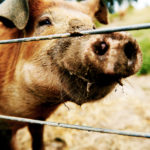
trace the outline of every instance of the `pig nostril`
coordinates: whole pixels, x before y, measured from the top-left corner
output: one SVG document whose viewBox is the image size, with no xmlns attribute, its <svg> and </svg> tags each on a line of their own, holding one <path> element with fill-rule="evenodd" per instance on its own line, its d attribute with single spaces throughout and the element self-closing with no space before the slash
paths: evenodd
<svg viewBox="0 0 150 150">
<path fill-rule="evenodd" d="M 103 42 L 98 43 L 100 42 L 96 42 L 93 46 L 93 48 L 94 52 L 98 55 L 104 55 L 107 51 L 109 47 L 108 47 L 107 43 Z"/>
<path fill-rule="evenodd" d="M 124 50 L 125 54 L 128 59 L 132 59 L 136 54 L 136 50 L 135 45 L 131 42 L 129 42 L 125 45 Z"/>
</svg>

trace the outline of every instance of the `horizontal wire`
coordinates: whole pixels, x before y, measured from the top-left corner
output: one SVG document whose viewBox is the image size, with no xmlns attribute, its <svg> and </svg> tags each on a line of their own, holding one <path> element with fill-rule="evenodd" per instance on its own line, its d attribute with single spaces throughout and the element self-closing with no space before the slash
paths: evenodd
<svg viewBox="0 0 150 150">
<path fill-rule="evenodd" d="M 17 43 L 22 42 L 36 41 L 43 40 L 48 40 L 61 38 L 72 37 L 82 36 L 85 35 L 110 33 L 114 32 L 125 31 L 137 30 L 146 29 L 150 29 L 150 23 L 144 23 L 146 24 L 141 24 L 128 26 L 112 28 L 98 29 L 94 30 L 90 30 L 82 31 L 75 33 L 70 33 L 56 34 L 52 35 L 35 37 L 23 38 L 7 40 L 1 40 L 0 43 L 1 44 Z M 34 124 L 47 125 L 56 127 L 60 127 L 74 129 L 87 131 L 92 132 L 96 132 L 114 134 L 127 136 L 138 137 L 150 138 L 150 134 L 141 132 L 137 132 L 125 131 L 109 129 L 97 128 L 86 126 L 73 125 L 69 124 L 59 123 L 47 121 L 43 121 L 16 117 L 1 115 L 0 114 L 0 119 L 9 120 L 14 121 L 27 123 Z"/>
<path fill-rule="evenodd" d="M 114 32 L 125 31 L 137 30 L 146 29 L 150 29 L 150 23 L 147 23 L 143 24 L 139 24 L 126 26 L 120 27 L 108 28 L 100 29 L 90 30 L 80 31 L 73 33 L 68 33 L 56 34 L 44 36 L 31 37 L 23 38 L 14 39 L 6 40 L 2 40 L 1 39 L 0 44 L 2 44 L 16 43 L 23 42 L 35 41 L 44 40 L 48 40 L 62 38 L 70 37 L 74 37 L 86 35 L 98 34 L 102 34 L 106 33 L 105 34 Z"/>
<path fill-rule="evenodd" d="M 48 121 L 44 121 L 29 119 L 24 118 L 16 117 L 1 115 L 0 114 L 0 119 L 15 121 L 20 122 L 34 124 L 42 125 L 46 125 L 50 126 L 59 127 L 73 129 L 82 130 L 90 132 L 96 132 L 105 133 L 114 134 L 128 136 L 137 137 L 150 138 L 150 134 L 149 133 L 137 132 L 125 131 L 117 130 L 109 129 L 97 128 L 86 126 L 75 125 L 60 123 L 52 122 Z"/>
</svg>

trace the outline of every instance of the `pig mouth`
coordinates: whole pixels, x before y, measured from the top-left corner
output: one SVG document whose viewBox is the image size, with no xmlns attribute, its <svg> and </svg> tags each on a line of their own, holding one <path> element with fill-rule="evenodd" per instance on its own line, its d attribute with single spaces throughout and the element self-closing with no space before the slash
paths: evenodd
<svg viewBox="0 0 150 150">
<path fill-rule="evenodd" d="M 122 77 L 118 75 L 119 76 L 106 74 L 90 75 L 84 76 L 77 74 L 71 74 L 71 76 L 68 72 L 67 79 L 63 85 L 65 85 L 64 88 L 65 92 L 70 98 L 70 100 L 80 105 L 86 102 L 93 101 L 100 99 L 104 97 L 113 90 L 113 89 L 116 85 L 118 82 L 121 86 L 122 85 L 121 81 Z"/>
<path fill-rule="evenodd" d="M 76 76 L 89 84 L 98 84 L 100 86 L 109 86 L 110 84 L 115 82 L 121 85 L 122 85 L 121 78 L 120 76 L 109 75 L 103 74 L 101 74 L 96 76 L 99 76 L 94 78 L 95 79 L 89 79 L 85 77 L 78 75 L 76 75 Z"/>
</svg>

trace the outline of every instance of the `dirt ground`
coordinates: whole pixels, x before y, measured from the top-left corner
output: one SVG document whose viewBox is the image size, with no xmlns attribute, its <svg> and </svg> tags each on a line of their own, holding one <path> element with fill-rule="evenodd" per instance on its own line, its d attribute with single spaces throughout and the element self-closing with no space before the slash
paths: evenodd
<svg viewBox="0 0 150 150">
<path fill-rule="evenodd" d="M 58 109 L 48 120 L 51 121 L 65 123 L 81 125 L 85 125 L 94 127 L 132 131 L 145 132 L 149 133 L 150 131 L 150 76 L 146 76 L 138 77 L 133 76 L 123 81 L 123 86 L 117 86 L 112 93 L 105 98 L 100 101 L 95 102 L 82 105 L 81 107 L 69 102 L 61 105 Z M 139 138 L 108 134 L 96 133 L 89 132 L 76 130 L 66 129 L 55 127 L 45 126 L 44 139 L 45 149 L 48 150 L 150 150 L 150 139 L 143 138 Z M 18 145 L 18 150 L 30 150 L 31 142 L 30 136 L 26 128 L 19 130 L 17 137 Z"/>
</svg>

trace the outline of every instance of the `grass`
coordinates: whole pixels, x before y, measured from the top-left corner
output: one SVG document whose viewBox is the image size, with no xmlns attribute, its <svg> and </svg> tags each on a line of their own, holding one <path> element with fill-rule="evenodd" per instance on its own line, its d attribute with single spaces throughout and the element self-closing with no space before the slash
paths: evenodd
<svg viewBox="0 0 150 150">
<path fill-rule="evenodd" d="M 143 64 L 141 70 L 137 73 L 140 74 L 149 74 L 150 72 L 150 30 L 140 30 L 142 31 L 137 31 L 139 32 L 132 33 L 139 43 L 143 54 Z"/>
<path fill-rule="evenodd" d="M 110 23 L 109 27 L 122 26 L 127 25 L 147 23 L 150 22 L 150 15 L 149 17 L 150 11 L 150 7 L 148 7 L 142 10 L 136 10 L 131 7 L 122 13 L 124 13 L 123 17 L 122 15 L 121 17 L 121 13 L 116 13 L 109 16 Z M 150 72 L 150 29 L 146 29 L 148 30 L 143 30 L 133 31 L 129 32 L 134 36 L 132 37 L 135 37 L 139 44 L 141 48 L 143 55 L 143 64 L 141 69 L 138 73 L 139 75 L 142 74 L 149 74 Z"/>
</svg>

